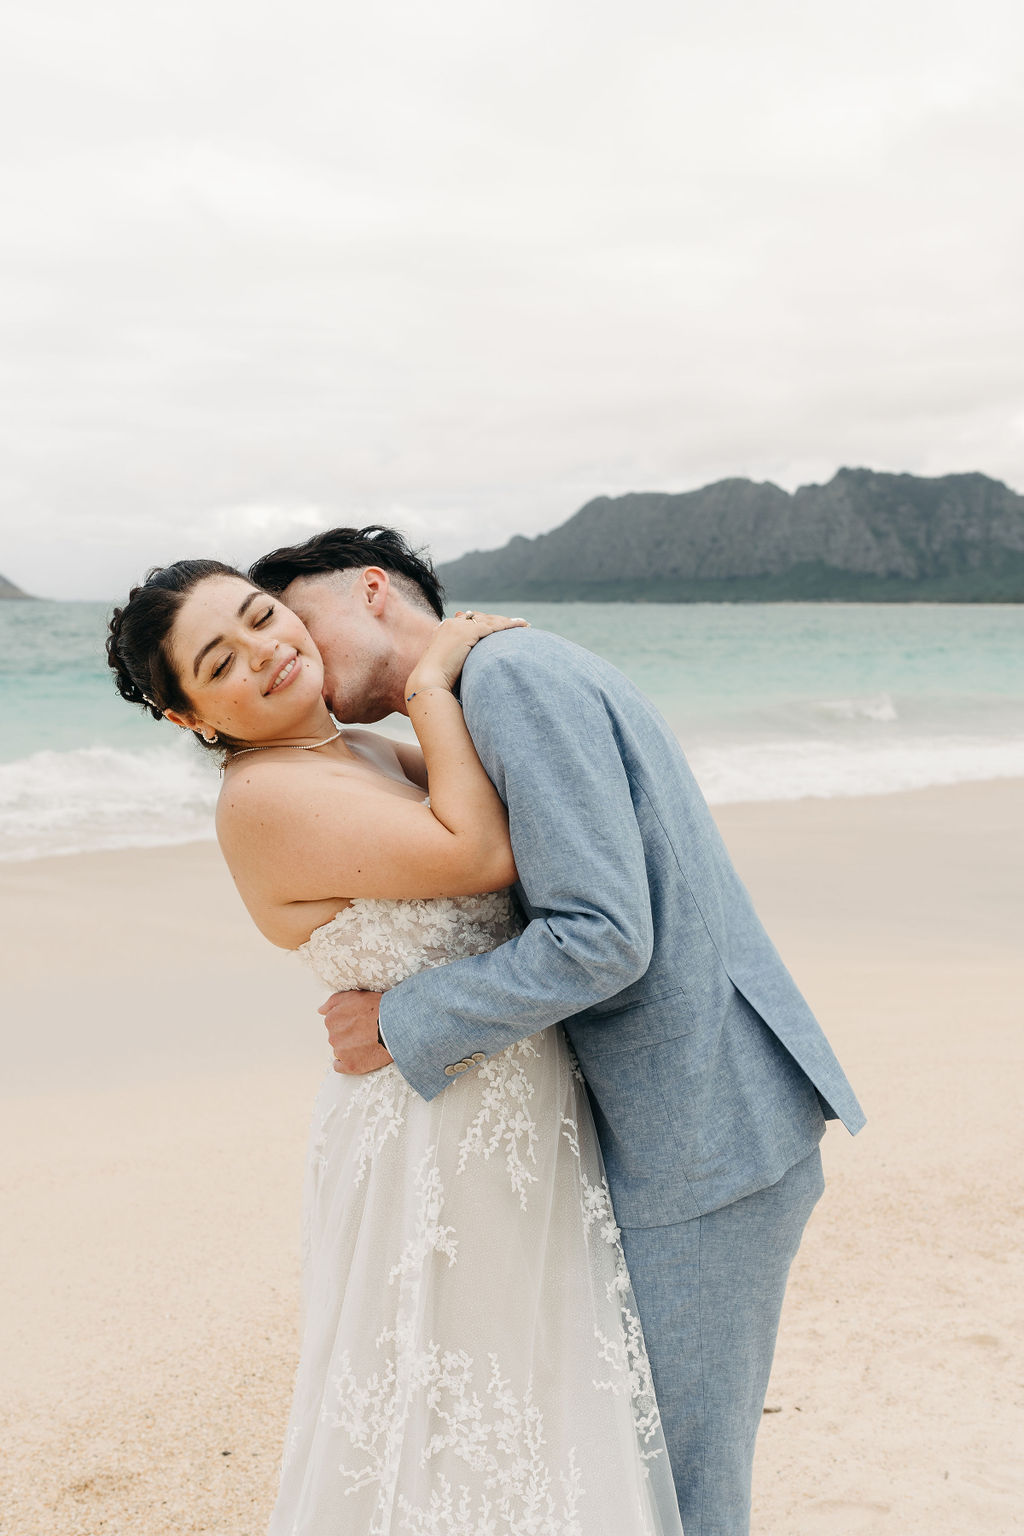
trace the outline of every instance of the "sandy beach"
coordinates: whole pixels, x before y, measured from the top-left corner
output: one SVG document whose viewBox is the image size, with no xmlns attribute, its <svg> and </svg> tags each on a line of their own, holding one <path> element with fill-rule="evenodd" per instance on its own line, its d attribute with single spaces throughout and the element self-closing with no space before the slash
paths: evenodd
<svg viewBox="0 0 1024 1536">
<path fill-rule="evenodd" d="M 3 1228 L 0 1524 L 9 1536 L 261 1536 L 271 1505 L 297 1347 L 299 1191 L 308 1111 L 327 1057 L 314 978 L 252 930 L 212 843 L 0 864 Z M 1020 1418 L 1023 1327 L 1021 1067 L 1024 973 L 1024 781 L 1009 780 L 869 798 L 725 806 L 716 817 L 772 935 L 825 1026 L 867 1110 L 870 1125 L 855 1141 L 833 1126 L 824 1146 L 829 1184 L 794 1268 L 758 1454 L 753 1531 L 759 1536 L 948 1536 L 1024 1529 Z"/>
</svg>

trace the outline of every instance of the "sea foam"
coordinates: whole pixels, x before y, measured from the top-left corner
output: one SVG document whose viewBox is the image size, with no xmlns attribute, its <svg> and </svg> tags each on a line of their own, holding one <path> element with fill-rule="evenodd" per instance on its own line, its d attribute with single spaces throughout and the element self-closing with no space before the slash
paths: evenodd
<svg viewBox="0 0 1024 1536">
<path fill-rule="evenodd" d="M 1024 739 L 906 737 L 889 742 L 780 739 L 725 746 L 700 746 L 689 752 L 689 760 L 709 804 L 740 802 L 869 796 L 943 785 L 1024 776 Z"/>
<path fill-rule="evenodd" d="M 43 856 L 123 847 L 165 845 L 213 838 L 213 815 L 219 783 L 215 765 L 185 742 L 137 752 L 95 746 L 63 752 L 45 751 L 0 766 L 0 861 L 27 860 Z M 876 795 L 931 786 L 1008 777 L 1024 777 L 1024 738 L 1005 740 L 977 737 L 905 737 L 901 739 L 845 741 L 780 737 L 743 743 L 695 745 L 687 754 L 702 789 L 711 804 Z"/>
<path fill-rule="evenodd" d="M 190 742 L 183 751 L 175 744 L 137 753 L 99 746 L 62 752 L 42 751 L 0 766 L 0 859 L 7 861 L 110 848 L 180 843 L 213 837 L 213 811 L 220 782 L 214 764 L 202 760 Z"/>
<path fill-rule="evenodd" d="M 816 706 L 822 713 L 834 719 L 847 721 L 866 720 L 878 723 L 893 723 L 899 718 L 898 711 L 889 693 L 883 693 L 876 696 L 845 698 L 829 701 L 823 701 Z"/>
</svg>

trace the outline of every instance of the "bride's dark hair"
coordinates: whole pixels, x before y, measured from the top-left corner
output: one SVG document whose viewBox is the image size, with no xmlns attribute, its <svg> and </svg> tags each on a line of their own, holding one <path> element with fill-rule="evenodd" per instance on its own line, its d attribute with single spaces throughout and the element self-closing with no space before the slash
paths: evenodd
<svg viewBox="0 0 1024 1536">
<path fill-rule="evenodd" d="M 213 576 L 229 576 L 248 581 L 242 572 L 217 560 L 182 560 L 169 566 L 150 570 L 142 584 L 132 588 L 126 605 L 113 609 L 106 641 L 106 654 L 120 697 L 143 708 L 158 720 L 169 708 L 185 714 L 193 708 L 169 654 L 168 641 L 176 615 L 189 594 L 201 583 Z M 192 733 L 206 748 L 234 744 L 221 737 L 219 743 L 210 743 L 198 732 Z"/>
</svg>

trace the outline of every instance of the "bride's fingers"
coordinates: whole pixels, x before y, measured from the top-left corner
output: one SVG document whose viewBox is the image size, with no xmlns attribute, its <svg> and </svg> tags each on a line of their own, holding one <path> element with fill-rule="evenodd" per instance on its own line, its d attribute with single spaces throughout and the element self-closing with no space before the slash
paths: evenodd
<svg viewBox="0 0 1024 1536">
<path fill-rule="evenodd" d="M 476 610 L 460 610 L 455 614 L 455 618 L 470 622 L 478 631 L 478 638 L 485 634 L 512 627 L 529 627 L 528 621 L 520 617 L 508 617 L 501 615 L 486 613 Z"/>
<path fill-rule="evenodd" d="M 529 627 L 528 621 L 520 617 L 484 616 L 485 622 L 483 633 L 491 633 L 515 627 Z"/>
</svg>

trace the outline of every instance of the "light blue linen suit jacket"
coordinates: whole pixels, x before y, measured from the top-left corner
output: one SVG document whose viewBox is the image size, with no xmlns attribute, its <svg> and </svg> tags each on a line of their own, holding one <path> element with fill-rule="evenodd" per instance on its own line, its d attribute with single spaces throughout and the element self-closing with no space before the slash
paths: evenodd
<svg viewBox="0 0 1024 1536">
<path fill-rule="evenodd" d="M 508 807 L 521 901 L 530 921 L 522 934 L 494 951 L 419 973 L 383 996 L 381 1028 L 402 1076 L 427 1100 L 459 1081 L 448 1069 L 482 1052 L 489 1057 L 545 1027 L 562 1020 L 588 1084 L 618 1221 L 627 1228 L 665 1225 L 707 1213 L 775 1182 L 818 1143 L 826 1118 L 840 1117 L 852 1133 L 863 1125 L 863 1113 L 826 1038 L 758 920 L 675 738 L 652 704 L 612 665 L 558 637 L 533 629 L 502 631 L 476 645 L 464 668 L 461 695 L 467 724 L 484 765 Z"/>
</svg>

